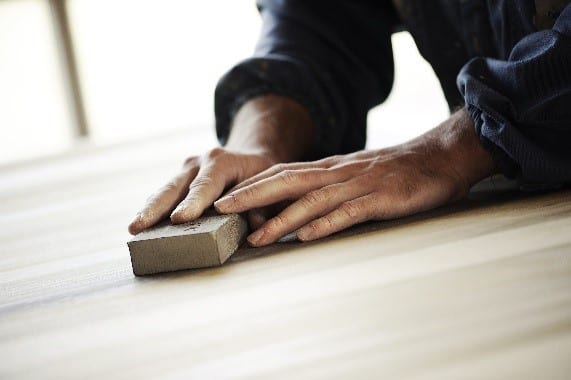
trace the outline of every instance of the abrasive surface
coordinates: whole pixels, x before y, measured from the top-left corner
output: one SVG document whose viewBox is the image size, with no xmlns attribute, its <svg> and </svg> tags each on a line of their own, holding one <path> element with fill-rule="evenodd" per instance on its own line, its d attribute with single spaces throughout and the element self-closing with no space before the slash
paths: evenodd
<svg viewBox="0 0 571 380">
<path fill-rule="evenodd" d="M 187 269 L 207 267 L 221 265 L 235 252 L 246 236 L 247 230 L 247 223 L 239 214 L 223 215 L 214 215 L 210 214 L 188 223 L 174 225 L 167 221 L 140 233 L 127 243 L 129 248 L 134 275 L 143 275 Z"/>
</svg>

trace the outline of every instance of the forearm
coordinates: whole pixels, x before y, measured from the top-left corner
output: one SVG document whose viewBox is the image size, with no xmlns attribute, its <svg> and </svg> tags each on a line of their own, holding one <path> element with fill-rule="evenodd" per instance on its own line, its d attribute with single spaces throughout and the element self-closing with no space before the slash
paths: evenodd
<svg viewBox="0 0 571 380">
<path fill-rule="evenodd" d="M 309 114 L 307 110 L 297 102 L 289 98 L 275 95 L 264 95 L 252 99 L 245 103 L 235 115 L 226 148 L 233 150 L 264 154 L 276 162 L 283 162 L 298 161 L 304 159 L 312 147 L 315 136 L 315 129 Z"/>
</svg>

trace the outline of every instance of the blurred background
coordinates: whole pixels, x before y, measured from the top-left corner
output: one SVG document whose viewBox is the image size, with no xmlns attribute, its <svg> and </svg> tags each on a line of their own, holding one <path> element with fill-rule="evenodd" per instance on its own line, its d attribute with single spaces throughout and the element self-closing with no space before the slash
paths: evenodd
<svg viewBox="0 0 571 380">
<path fill-rule="evenodd" d="M 204 141 L 205 149 L 216 144 L 213 126 L 213 92 L 218 78 L 236 62 L 252 54 L 260 24 L 254 0 L 211 0 L 207 1 L 157 0 L 0 0 L 0 167 L 66 153 L 85 145 L 104 146 L 132 140 L 147 139 L 183 130 L 197 132 L 196 136 Z M 408 33 L 404 32 L 393 35 L 396 70 L 395 84 L 389 100 L 369 113 L 369 147 L 389 146 L 415 136 L 439 123 L 448 113 L 440 87 L 430 67 L 419 55 Z"/>
</svg>

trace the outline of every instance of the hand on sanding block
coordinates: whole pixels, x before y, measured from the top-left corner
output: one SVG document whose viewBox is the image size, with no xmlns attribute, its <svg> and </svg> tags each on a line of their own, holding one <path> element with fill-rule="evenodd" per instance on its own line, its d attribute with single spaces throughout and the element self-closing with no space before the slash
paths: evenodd
<svg viewBox="0 0 571 380">
<path fill-rule="evenodd" d="M 209 213 L 194 221 L 182 224 L 171 224 L 168 220 L 156 226 L 143 231 L 136 235 L 132 240 L 127 243 L 130 253 L 134 275 L 145 275 L 179 270 L 217 266 L 223 264 L 238 248 L 245 238 L 248 229 L 246 220 L 238 214 L 221 215 Z"/>
</svg>

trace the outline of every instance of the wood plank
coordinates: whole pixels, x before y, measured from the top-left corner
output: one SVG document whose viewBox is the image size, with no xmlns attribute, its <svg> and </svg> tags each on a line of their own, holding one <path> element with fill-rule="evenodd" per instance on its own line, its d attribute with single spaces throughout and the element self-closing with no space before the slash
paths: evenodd
<svg viewBox="0 0 571 380">
<path fill-rule="evenodd" d="M 447 379 L 468 378 L 568 379 L 571 370 L 571 190 L 540 194 L 524 194 L 508 190 L 473 194 L 471 199 L 417 216 L 389 222 L 367 224 L 315 243 L 286 242 L 260 249 L 242 248 L 222 267 L 172 273 L 149 278 L 134 278 L 127 249 L 126 224 L 148 192 L 157 187 L 178 163 L 180 156 L 169 149 L 170 144 L 182 146 L 180 136 L 156 142 L 156 151 L 166 154 L 157 163 L 140 153 L 148 150 L 151 142 L 67 156 L 42 163 L 9 168 L 0 181 L 0 239 L 0 378 L 109 378 L 118 379 L 170 377 L 179 378 L 329 378 Z M 98 167 L 90 173 L 85 173 L 90 164 Z"/>
</svg>

